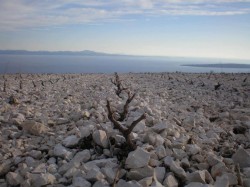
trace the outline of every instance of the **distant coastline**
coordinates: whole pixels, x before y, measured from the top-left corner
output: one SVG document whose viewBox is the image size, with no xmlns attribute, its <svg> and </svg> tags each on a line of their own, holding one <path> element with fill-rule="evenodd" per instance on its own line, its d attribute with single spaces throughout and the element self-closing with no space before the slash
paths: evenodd
<svg viewBox="0 0 250 187">
<path fill-rule="evenodd" d="M 218 64 L 185 64 L 180 66 L 184 66 L 195 67 L 214 68 L 250 68 L 250 64 L 243 64 L 229 63 L 225 63 L 221 64 L 217 63 Z"/>
</svg>

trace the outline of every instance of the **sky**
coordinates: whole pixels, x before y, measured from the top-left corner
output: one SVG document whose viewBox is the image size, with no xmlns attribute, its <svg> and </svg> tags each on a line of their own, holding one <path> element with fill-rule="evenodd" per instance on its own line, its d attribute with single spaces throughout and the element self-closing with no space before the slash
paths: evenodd
<svg viewBox="0 0 250 187">
<path fill-rule="evenodd" d="M 244 59 L 250 59 L 250 0 L 52 0 L 0 0 L 0 49 L 16 49 L 37 51 L 37 50 L 60 51 L 75 51 L 90 50 L 101 52 L 120 54 L 166 56 L 195 57 L 227 58 Z"/>
</svg>

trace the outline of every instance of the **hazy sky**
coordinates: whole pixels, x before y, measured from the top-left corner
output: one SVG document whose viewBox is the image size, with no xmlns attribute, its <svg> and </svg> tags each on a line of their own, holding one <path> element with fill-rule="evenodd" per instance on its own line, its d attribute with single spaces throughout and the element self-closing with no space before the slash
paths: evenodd
<svg viewBox="0 0 250 187">
<path fill-rule="evenodd" d="M 209 57 L 250 59 L 250 0 L 67 0 L 0 0 L 0 49 L 51 50 L 49 51 L 66 50 L 76 51 L 87 50 L 92 50 L 101 52 L 146 55 L 177 56 Z"/>
</svg>

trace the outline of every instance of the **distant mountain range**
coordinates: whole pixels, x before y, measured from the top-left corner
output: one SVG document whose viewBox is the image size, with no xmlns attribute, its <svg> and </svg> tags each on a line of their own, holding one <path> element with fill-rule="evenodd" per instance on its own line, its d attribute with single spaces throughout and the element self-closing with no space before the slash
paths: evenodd
<svg viewBox="0 0 250 187">
<path fill-rule="evenodd" d="M 36 51 L 18 50 L 0 50 L 0 54 L 13 55 L 68 55 L 85 56 L 113 56 L 113 54 L 109 54 L 105 53 L 96 52 L 88 50 L 80 51 Z M 117 56 L 116 54 L 115 56 Z"/>
</svg>

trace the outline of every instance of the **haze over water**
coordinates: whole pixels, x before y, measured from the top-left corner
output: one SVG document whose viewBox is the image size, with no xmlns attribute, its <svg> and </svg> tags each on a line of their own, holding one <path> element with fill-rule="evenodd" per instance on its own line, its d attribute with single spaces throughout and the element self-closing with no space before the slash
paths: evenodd
<svg viewBox="0 0 250 187">
<path fill-rule="evenodd" d="M 242 61 L 237 60 L 233 61 L 225 60 L 185 58 L 151 57 L 143 57 L 121 56 L 82 56 L 48 55 L 0 55 L 0 73 L 102 73 L 125 72 L 125 73 L 132 72 L 177 72 L 175 71 L 187 72 L 250 72 L 250 69 L 236 68 L 219 68 L 205 67 L 207 68 L 199 67 L 194 67 L 180 66 L 186 64 L 223 63 L 229 62 L 232 63 L 238 63 Z"/>
</svg>

